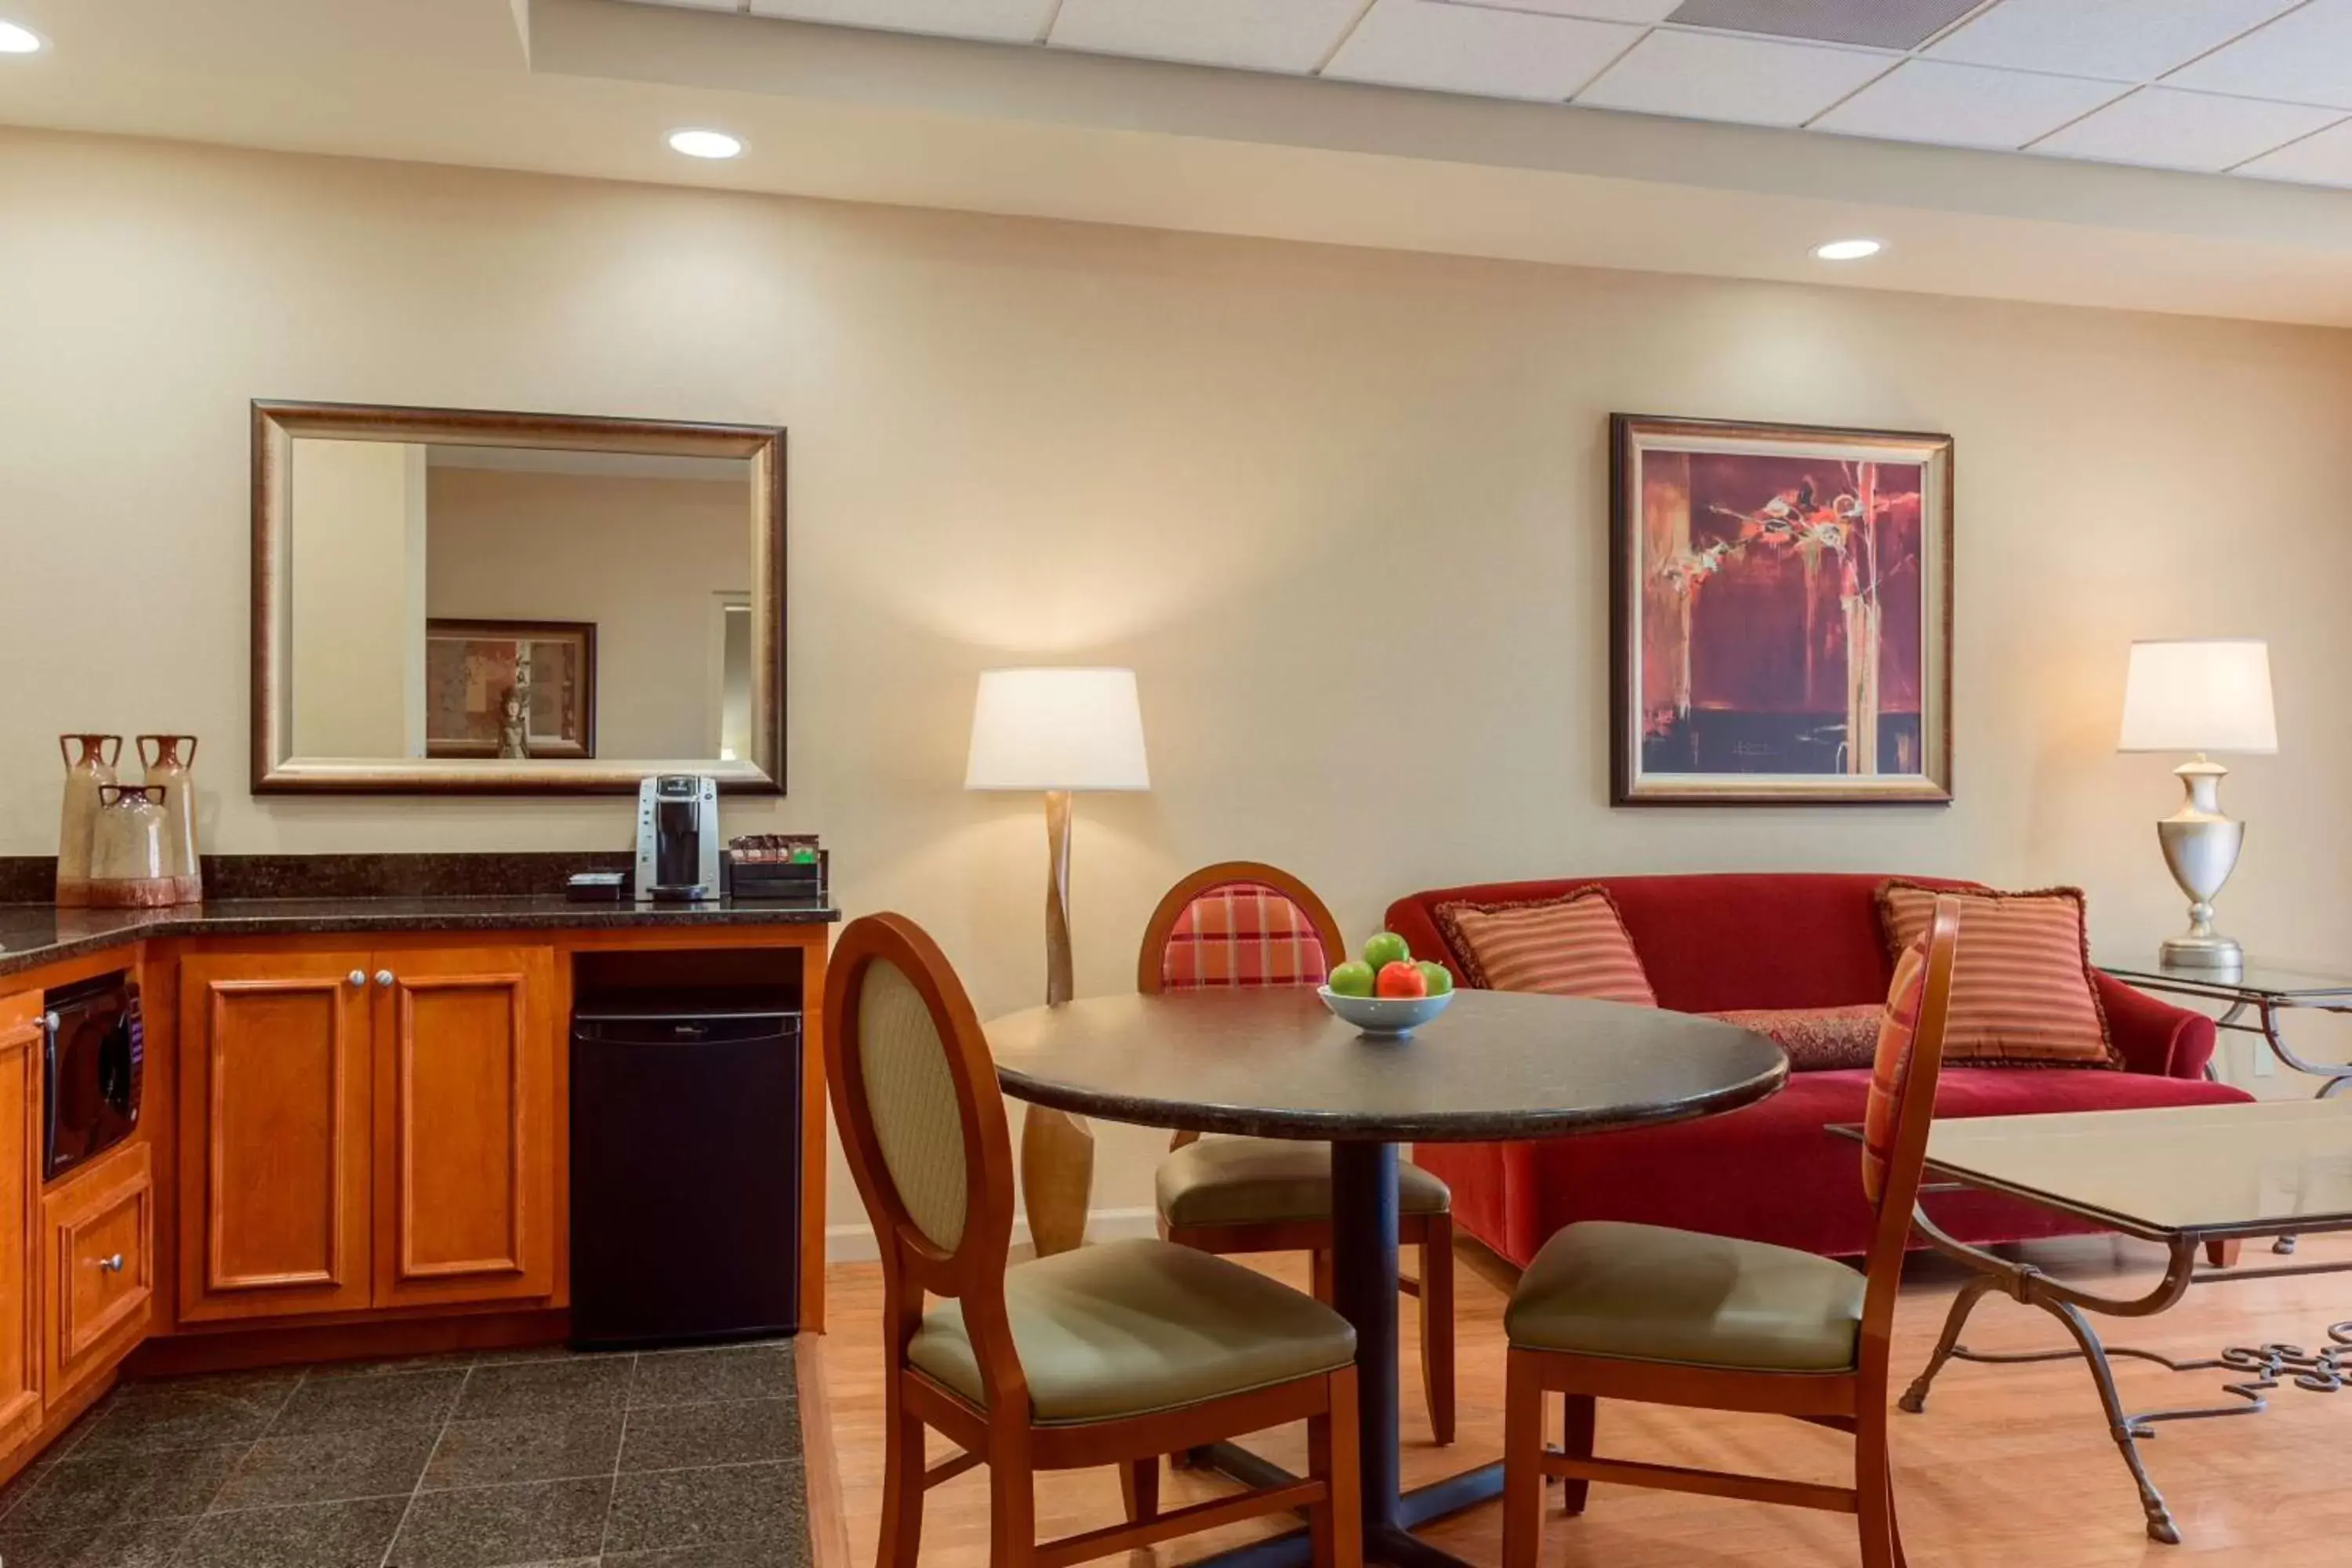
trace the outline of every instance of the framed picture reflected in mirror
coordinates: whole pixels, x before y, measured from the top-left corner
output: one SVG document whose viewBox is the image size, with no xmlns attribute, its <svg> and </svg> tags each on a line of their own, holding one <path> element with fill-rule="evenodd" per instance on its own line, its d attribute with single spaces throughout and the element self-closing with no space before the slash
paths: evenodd
<svg viewBox="0 0 2352 1568">
<path fill-rule="evenodd" d="M 596 626 L 589 622 L 434 619 L 425 627 L 426 755 L 433 758 L 593 758 L 595 754 Z"/>
</svg>

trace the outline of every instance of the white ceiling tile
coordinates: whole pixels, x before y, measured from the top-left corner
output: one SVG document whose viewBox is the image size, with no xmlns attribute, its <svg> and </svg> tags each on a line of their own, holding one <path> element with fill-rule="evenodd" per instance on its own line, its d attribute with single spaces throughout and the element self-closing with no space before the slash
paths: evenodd
<svg viewBox="0 0 2352 1568">
<path fill-rule="evenodd" d="M 2167 84 L 2274 100 L 2319 104 L 2352 110 L 2352 0 L 2314 0 L 2308 5 L 2194 62 L 2167 79 Z"/>
<path fill-rule="evenodd" d="M 2003 0 L 1927 52 L 1937 59 L 2141 81 L 2153 79 L 2289 8 L 2297 0 Z"/>
<path fill-rule="evenodd" d="M 2236 173 L 2260 177 L 2352 187 L 2352 120 L 2243 164 Z"/>
<path fill-rule="evenodd" d="M 2032 151 L 2056 155 L 2203 171 L 2222 170 L 2263 154 L 2344 117 L 2333 110 L 2147 87 L 2120 100 L 2033 145 Z"/>
<path fill-rule="evenodd" d="M 750 0 L 749 10 L 760 16 L 811 22 L 1010 42 L 1035 43 L 1051 18 L 1054 0 Z"/>
<path fill-rule="evenodd" d="M 1896 63 L 1893 56 L 1735 36 L 1659 30 L 1647 37 L 1575 99 L 1581 105 L 1682 117 L 1789 126 L 1803 124 Z"/>
<path fill-rule="evenodd" d="M 2015 149 L 2046 135 L 2130 89 L 2121 84 L 1913 59 L 1875 81 L 1812 122 L 1812 128 L 1850 134 L 1965 146 Z"/>
<path fill-rule="evenodd" d="M 1048 37 L 1052 45 L 1095 52 L 1188 61 L 1223 67 L 1297 73 L 1310 72 L 1321 65 L 1364 9 L 1364 0 L 1286 0 L 1276 5 L 1258 0 L 1065 0 Z"/>
<path fill-rule="evenodd" d="M 1575 18 L 1645 24 L 1661 21 L 1676 9 L 1683 0 L 1442 0 L 1442 3 L 1478 6 L 1493 6 Z"/>
<path fill-rule="evenodd" d="M 1322 74 L 1331 78 L 1498 97 L 1563 101 L 1642 35 L 1638 26 L 1424 0 L 1378 0 Z"/>
</svg>

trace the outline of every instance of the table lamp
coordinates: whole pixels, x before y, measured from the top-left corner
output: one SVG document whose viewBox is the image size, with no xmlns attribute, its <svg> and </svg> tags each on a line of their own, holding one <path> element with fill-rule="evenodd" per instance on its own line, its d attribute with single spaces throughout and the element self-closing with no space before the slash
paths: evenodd
<svg viewBox="0 0 2352 1568">
<path fill-rule="evenodd" d="M 2243 964 L 2239 942 L 2215 931 L 2213 900 L 2232 873 L 2240 853 L 2245 825 L 2222 813 L 2217 791 L 2228 770 L 2206 756 L 2210 752 L 2274 753 L 2277 739 L 2266 643 L 2254 639 L 2139 640 L 2131 647 L 2119 749 L 2127 752 L 2191 752 L 2195 756 L 2174 770 L 2187 795 L 2181 809 L 2158 822 L 2158 838 L 2174 879 L 2189 899 L 2189 931 L 2163 942 L 2160 958 L 2166 966 L 2233 971 Z"/>
<path fill-rule="evenodd" d="M 1136 679 L 1129 668 L 1024 668 L 987 670 L 980 676 L 965 780 L 967 790 L 1043 792 L 1050 866 L 1045 901 L 1046 998 L 1049 1005 L 1067 1003 L 1074 994 L 1069 914 L 1069 871 L 1073 791 L 1147 790 L 1149 778 Z M 1091 1132 L 1083 1119 L 1032 1105 L 1024 1114 L 1022 1142 L 1023 1189 L 1033 1244 L 1039 1257 L 1068 1250 L 1083 1243 L 1095 1152 Z"/>
</svg>

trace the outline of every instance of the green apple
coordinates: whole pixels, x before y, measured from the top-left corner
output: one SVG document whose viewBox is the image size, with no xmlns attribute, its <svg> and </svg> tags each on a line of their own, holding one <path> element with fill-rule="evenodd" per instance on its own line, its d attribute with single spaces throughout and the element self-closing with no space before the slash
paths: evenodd
<svg viewBox="0 0 2352 1568">
<path fill-rule="evenodd" d="M 1368 997 L 1372 994 L 1376 978 L 1373 967 L 1365 963 L 1349 962 L 1339 965 L 1330 972 L 1327 983 L 1329 990 L 1336 994 L 1356 997 Z"/>
<path fill-rule="evenodd" d="M 1382 931 L 1374 934 L 1365 942 L 1362 953 L 1363 962 L 1376 972 L 1389 963 L 1410 961 L 1412 956 L 1404 938 L 1391 931 Z"/>
<path fill-rule="evenodd" d="M 1449 971 L 1441 963 L 1432 961 L 1421 961 L 1417 965 L 1426 983 L 1427 994 L 1432 996 L 1446 994 L 1454 988 L 1454 983 Z"/>
</svg>

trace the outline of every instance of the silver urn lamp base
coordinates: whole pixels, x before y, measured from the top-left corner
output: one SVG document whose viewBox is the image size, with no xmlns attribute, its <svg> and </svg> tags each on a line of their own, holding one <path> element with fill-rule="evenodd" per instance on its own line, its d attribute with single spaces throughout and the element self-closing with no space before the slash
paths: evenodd
<svg viewBox="0 0 2352 1568">
<path fill-rule="evenodd" d="M 2243 953 L 2238 942 L 2215 931 L 2213 900 L 2232 874 L 2242 845 L 2245 825 L 2221 812 L 2218 797 L 2220 783 L 2229 770 L 2200 754 L 2173 771 L 2181 779 L 2187 799 L 2179 810 L 2156 825 L 2165 858 L 2177 884 L 2189 899 L 2189 931 L 2162 943 L 2160 961 L 2167 967 L 2205 970 L 2236 970 L 2242 967 Z"/>
</svg>

